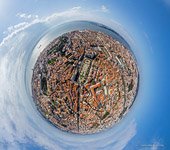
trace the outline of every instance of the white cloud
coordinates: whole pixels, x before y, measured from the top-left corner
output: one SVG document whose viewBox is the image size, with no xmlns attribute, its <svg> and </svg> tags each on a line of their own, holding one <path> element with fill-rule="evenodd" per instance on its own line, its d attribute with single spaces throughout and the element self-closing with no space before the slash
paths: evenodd
<svg viewBox="0 0 170 150">
<path fill-rule="evenodd" d="M 140 149 L 144 149 L 157 150 L 163 150 L 165 147 L 163 143 L 162 145 L 162 140 L 157 138 L 155 140 L 155 138 L 151 140 L 152 141 L 146 144 L 143 144 L 139 145 Z"/>
<path fill-rule="evenodd" d="M 129 142 L 130 141 L 131 141 L 134 136 L 135 136 L 137 131 L 136 130 L 136 124 L 134 120 L 122 131 L 121 133 L 120 131 L 119 137 L 117 141 L 115 141 L 116 144 L 111 145 L 113 146 L 112 148 L 117 150 L 121 150 L 124 149 Z"/>
<path fill-rule="evenodd" d="M 55 13 L 45 18 L 46 19 L 42 20 L 47 22 L 48 21 L 56 20 L 56 18 L 65 17 L 70 18 L 68 17 L 73 17 L 82 15 L 81 10 L 80 12 L 81 8 L 80 6 L 77 6 L 70 9 L 70 10 L 57 13 Z"/>
<path fill-rule="evenodd" d="M 76 6 L 71 9 L 73 10 L 80 10 L 81 8 L 81 6 Z"/>
<path fill-rule="evenodd" d="M 74 148 L 74 150 L 87 150 L 85 149 L 92 150 L 104 150 L 113 149 L 120 150 L 124 149 L 127 145 L 132 139 L 136 134 L 136 122 L 133 120 L 127 124 L 123 127 L 118 129 L 114 128 L 109 130 L 108 132 L 104 133 L 102 133 L 93 137 L 92 139 L 83 139 L 72 143 L 73 146 L 77 148 Z M 69 144 L 69 142 L 66 143 Z"/>
<path fill-rule="evenodd" d="M 104 5 L 101 6 L 101 11 L 104 12 L 108 12 L 110 10 Z"/>
<path fill-rule="evenodd" d="M 30 22 L 26 21 L 28 22 L 23 22 L 13 26 L 8 27 L 7 31 L 2 32 L 5 34 L 5 33 L 9 34 L 4 38 L 0 44 L 1 47 L 6 41 L 7 41 L 13 37 L 13 36 L 29 27 L 33 25 L 33 24 L 42 23 L 48 23 L 50 20 L 52 23 L 52 20 L 63 19 L 63 21 L 66 17 L 67 18 L 69 19 L 73 17 L 80 16 L 81 14 L 81 7 L 79 6 L 75 6 L 77 7 L 74 7 L 66 11 L 60 12 L 55 13 L 47 17 L 43 18 L 41 18 L 37 16 L 38 17 L 33 17 L 31 21 Z M 25 17 L 27 18 L 31 15 L 21 14 L 20 13 L 20 17 Z M 18 14 L 17 17 L 19 14 L 18 12 Z"/>
<path fill-rule="evenodd" d="M 28 20 L 26 19 L 34 19 L 38 18 L 38 15 L 34 15 L 22 13 L 17 13 L 17 15 L 16 16 L 20 18 Z"/>
<path fill-rule="evenodd" d="M 26 27 L 24 26 L 28 25 L 28 22 L 23 22 L 21 23 L 20 23 L 16 25 L 8 27 L 8 29 L 7 29 L 9 33 L 10 33 L 21 28 Z"/>
<path fill-rule="evenodd" d="M 151 146 L 151 150 L 160 150 L 164 148 L 164 146 L 165 145 L 161 144 L 160 140 L 154 140 L 153 144 Z"/>
</svg>

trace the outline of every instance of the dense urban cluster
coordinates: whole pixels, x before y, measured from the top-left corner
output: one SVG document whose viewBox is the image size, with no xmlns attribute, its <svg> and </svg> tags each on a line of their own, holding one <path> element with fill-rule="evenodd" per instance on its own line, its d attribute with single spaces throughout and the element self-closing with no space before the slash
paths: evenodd
<svg viewBox="0 0 170 150">
<path fill-rule="evenodd" d="M 55 39 L 43 50 L 38 58 L 33 70 L 32 83 L 32 89 L 33 97 L 38 109 L 44 117 L 57 127 L 63 130 L 75 133 L 86 134 L 98 132 L 115 124 L 126 114 L 134 102 L 138 86 L 138 72 L 135 59 L 130 51 L 118 41 L 107 35 L 101 32 L 86 30 L 81 31 L 77 30 L 63 34 L 63 35 Z"/>
</svg>

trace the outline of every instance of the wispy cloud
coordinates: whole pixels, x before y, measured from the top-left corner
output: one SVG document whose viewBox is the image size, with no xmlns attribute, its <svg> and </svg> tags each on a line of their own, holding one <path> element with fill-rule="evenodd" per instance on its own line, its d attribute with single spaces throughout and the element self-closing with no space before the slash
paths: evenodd
<svg viewBox="0 0 170 150">
<path fill-rule="evenodd" d="M 121 132 L 120 133 L 118 140 L 114 142 L 116 143 L 112 144 L 112 148 L 115 149 L 120 150 L 124 149 L 129 142 L 130 141 L 131 141 L 134 136 L 135 136 L 137 132 L 136 127 L 136 123 L 133 119 L 132 123 L 131 121 L 130 124 Z"/>
<path fill-rule="evenodd" d="M 160 139 L 154 139 L 151 145 L 151 150 L 161 150 L 165 148 L 164 145 L 164 143 L 163 145 Z"/>
<path fill-rule="evenodd" d="M 104 5 L 101 6 L 101 11 L 107 13 L 105 12 L 109 12 L 109 9 Z"/>
<path fill-rule="evenodd" d="M 123 127 L 118 129 L 114 128 L 109 130 L 109 131 L 105 133 L 101 133 L 100 135 L 96 135 L 90 138 L 91 137 L 88 137 L 85 139 L 80 140 L 73 142 L 72 143 L 67 141 L 67 144 L 75 150 L 87 150 L 85 149 L 92 150 L 114 150 L 112 149 L 120 150 L 124 149 L 127 145 L 132 139 L 136 134 L 137 132 L 136 126 L 137 126 L 135 121 L 133 120 L 131 121 Z"/>
<path fill-rule="evenodd" d="M 8 27 L 7 31 L 5 31 L 3 32 L 9 34 L 4 38 L 0 44 L 1 47 L 2 45 L 6 43 L 4 42 L 8 40 L 18 33 L 33 25 L 33 24 L 42 23 L 48 23 L 50 21 L 59 19 L 64 20 L 66 20 L 67 17 L 68 19 L 78 16 L 82 15 L 81 14 L 81 7 L 79 6 L 75 6 L 77 7 L 74 7 L 68 10 L 62 12 L 58 12 L 44 18 L 43 17 L 41 18 L 37 16 L 36 17 L 32 17 L 32 20 L 30 21 L 27 20 L 23 22 L 13 26 Z M 18 13 L 19 16 L 22 17 L 29 18 L 27 17 L 31 15 L 22 14 Z"/>
<path fill-rule="evenodd" d="M 27 14 L 25 13 L 17 13 L 17 15 L 16 16 L 23 19 L 34 19 L 38 18 L 38 15 Z"/>
<path fill-rule="evenodd" d="M 139 147 L 138 145 L 139 149 L 144 149 L 157 150 L 161 150 L 165 149 L 165 147 L 163 143 L 162 145 L 162 140 L 157 138 L 153 138 L 151 141 L 151 142 L 143 144 L 140 144 Z"/>
<path fill-rule="evenodd" d="M 7 31 L 8 29 L 8 33 L 10 33 L 14 31 L 24 27 L 28 25 L 28 22 L 23 22 L 21 23 L 20 23 L 16 25 L 8 27 Z"/>
</svg>

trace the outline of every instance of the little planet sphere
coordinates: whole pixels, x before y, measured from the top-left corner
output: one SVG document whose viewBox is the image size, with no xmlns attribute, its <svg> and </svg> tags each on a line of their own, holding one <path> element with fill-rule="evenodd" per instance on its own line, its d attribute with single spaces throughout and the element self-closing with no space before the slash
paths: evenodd
<svg viewBox="0 0 170 150">
<path fill-rule="evenodd" d="M 138 90 L 138 77 L 139 75 L 136 61 L 131 51 L 120 42 L 112 37 L 100 31 L 84 30 L 76 30 L 63 34 L 55 39 L 41 52 L 37 60 L 33 69 L 32 82 L 32 91 L 33 99 L 40 113 L 50 122 L 59 129 L 69 132 L 81 134 L 90 134 L 98 132 L 111 127 L 121 119 L 128 112 L 134 101 Z"/>
</svg>

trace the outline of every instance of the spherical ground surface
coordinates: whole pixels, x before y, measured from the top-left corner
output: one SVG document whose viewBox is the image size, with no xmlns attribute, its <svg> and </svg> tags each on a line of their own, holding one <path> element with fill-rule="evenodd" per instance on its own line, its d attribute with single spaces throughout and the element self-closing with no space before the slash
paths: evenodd
<svg viewBox="0 0 170 150">
<path fill-rule="evenodd" d="M 130 51 L 118 41 L 107 35 L 101 32 L 87 30 L 69 32 L 53 40 L 40 54 L 33 70 L 32 83 L 32 89 L 33 97 L 38 109 L 44 117 L 57 127 L 63 130 L 75 133 L 86 134 L 98 132 L 115 124 L 126 114 L 133 103 L 137 92 L 138 80 L 138 72 L 135 59 Z"/>
</svg>

